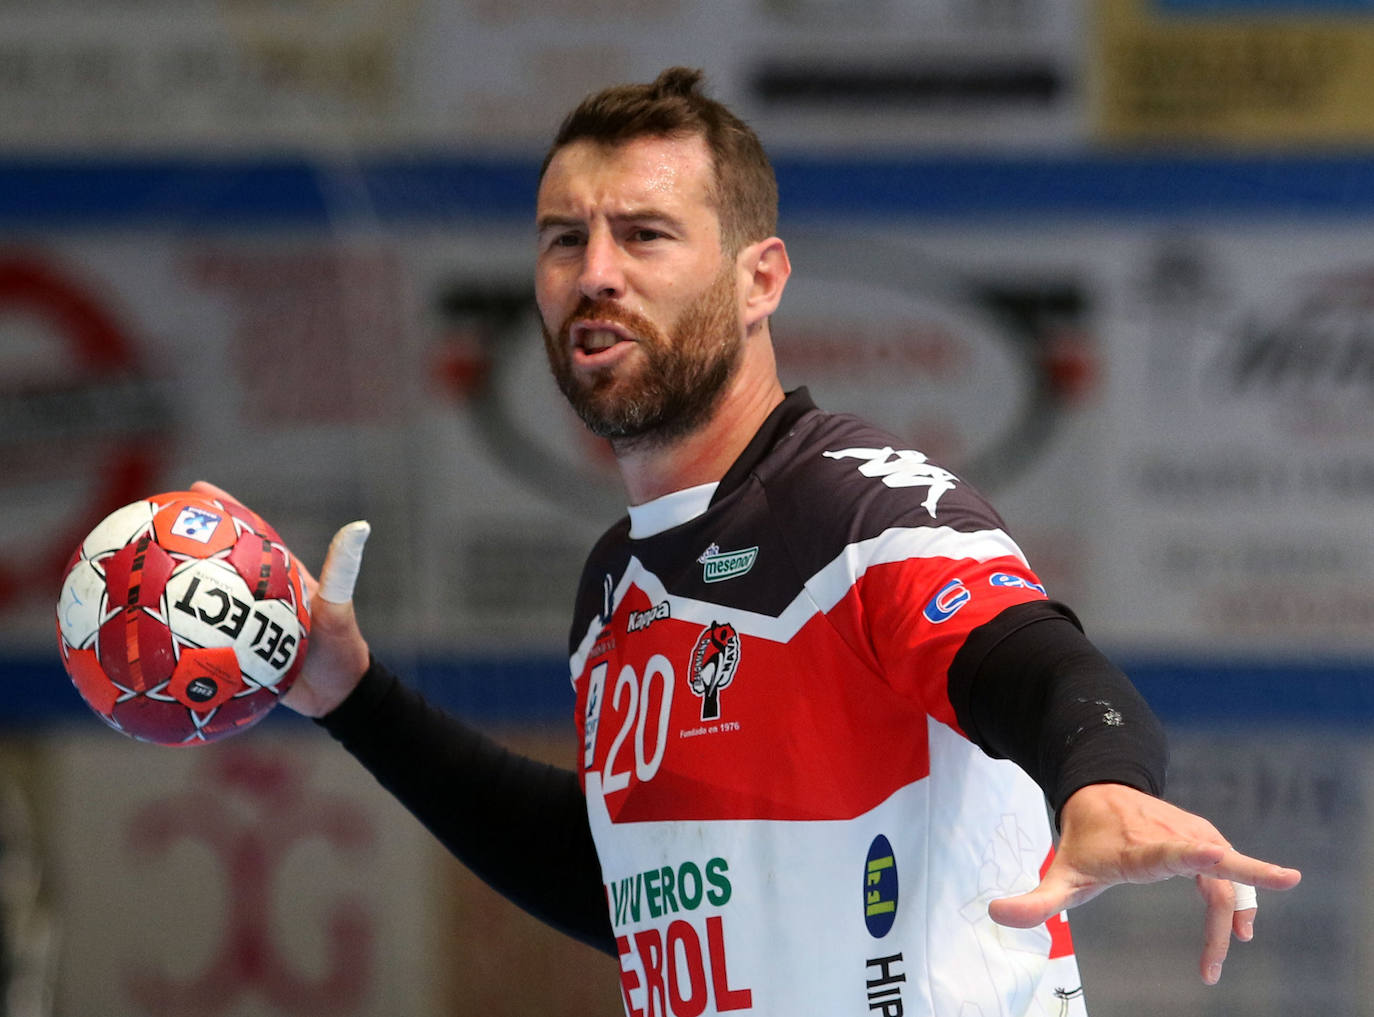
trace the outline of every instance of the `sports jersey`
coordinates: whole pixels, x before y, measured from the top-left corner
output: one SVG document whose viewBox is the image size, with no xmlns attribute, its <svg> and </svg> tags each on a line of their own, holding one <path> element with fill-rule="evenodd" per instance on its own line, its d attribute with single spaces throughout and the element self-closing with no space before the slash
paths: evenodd
<svg viewBox="0 0 1374 1017">
<path fill-rule="evenodd" d="M 801 390 L 788 396 L 719 485 L 643 509 L 606 532 L 589 556 L 580 585 L 570 644 L 583 787 L 620 963 L 625 1010 L 632 1017 L 681 1017 L 738 1012 L 774 1015 L 1059 1015 L 1084 1013 L 1071 939 L 1063 915 L 1031 931 L 996 926 L 986 913 L 990 900 L 1033 889 L 1052 856 L 1051 833 L 1041 789 L 1015 764 L 988 757 L 961 728 L 949 691 L 948 672 L 969 633 L 1015 605 L 1047 599 L 1044 589 L 992 508 L 960 479 L 856 417 L 821 412 Z"/>
</svg>

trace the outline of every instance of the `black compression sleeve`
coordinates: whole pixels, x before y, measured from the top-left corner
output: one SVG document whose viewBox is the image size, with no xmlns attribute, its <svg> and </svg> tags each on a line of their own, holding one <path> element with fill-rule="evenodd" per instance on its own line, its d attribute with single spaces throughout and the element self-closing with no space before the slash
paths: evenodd
<svg viewBox="0 0 1374 1017">
<path fill-rule="evenodd" d="M 949 671 L 949 691 L 958 721 L 970 738 L 992 757 L 1012 759 L 1039 783 L 1057 818 L 1064 803 L 1078 788 L 1097 783 L 1120 783 L 1157 796 L 1163 793 L 1168 752 L 1162 726 L 1131 682 L 1084 635 L 1069 609 L 1043 601 L 1013 606 L 970 633 Z"/>
<path fill-rule="evenodd" d="M 610 955 L 617 954 L 582 792 L 574 773 L 511 752 L 429 703 L 374 660 L 362 682 L 346 701 L 318 722 L 338 740 L 467 867 L 517 905 L 554 927 Z"/>
</svg>

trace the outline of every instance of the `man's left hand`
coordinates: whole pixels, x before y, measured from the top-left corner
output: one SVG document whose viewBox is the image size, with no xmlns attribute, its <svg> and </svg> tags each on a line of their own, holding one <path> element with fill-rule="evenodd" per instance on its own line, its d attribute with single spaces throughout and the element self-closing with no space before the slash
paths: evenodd
<svg viewBox="0 0 1374 1017">
<path fill-rule="evenodd" d="M 1061 839 L 1054 859 L 1039 885 L 1028 894 L 992 901 L 988 913 L 997 923 L 1022 929 L 1037 926 L 1063 910 L 1085 903 L 1116 884 L 1156 882 L 1176 876 L 1193 876 L 1205 903 L 1204 940 L 1200 969 L 1204 982 L 1214 985 L 1219 979 L 1232 934 L 1245 941 L 1252 937 L 1255 908 L 1236 911 L 1236 891 L 1232 881 L 1265 890 L 1288 890 L 1300 882 L 1301 872 L 1237 853 L 1209 821 L 1123 784 L 1102 784 L 1085 787 L 1071 795 L 1061 811 Z"/>
</svg>

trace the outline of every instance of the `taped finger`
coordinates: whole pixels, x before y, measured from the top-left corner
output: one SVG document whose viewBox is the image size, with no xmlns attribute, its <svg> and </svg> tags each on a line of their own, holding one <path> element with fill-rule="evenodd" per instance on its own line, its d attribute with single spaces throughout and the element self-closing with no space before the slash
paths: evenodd
<svg viewBox="0 0 1374 1017">
<path fill-rule="evenodd" d="M 1234 911 L 1257 909 L 1257 894 L 1255 888 L 1249 885 L 1232 881 L 1232 885 L 1235 892 L 1235 898 Z"/>
<path fill-rule="evenodd" d="M 355 586 L 360 571 L 363 549 L 370 533 L 370 524 L 365 521 L 356 521 L 343 526 L 332 539 L 321 573 L 318 594 L 319 599 L 336 604 L 345 604 L 352 600 Z"/>
</svg>

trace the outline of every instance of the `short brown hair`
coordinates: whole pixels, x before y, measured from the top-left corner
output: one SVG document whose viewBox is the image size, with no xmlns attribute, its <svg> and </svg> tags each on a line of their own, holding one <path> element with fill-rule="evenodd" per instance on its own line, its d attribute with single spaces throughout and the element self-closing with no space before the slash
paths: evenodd
<svg viewBox="0 0 1374 1017">
<path fill-rule="evenodd" d="M 610 146 L 645 137 L 703 136 L 713 159 L 712 199 L 719 215 L 723 247 L 731 256 L 747 245 L 776 233 L 778 197 L 776 178 L 765 151 L 753 130 L 722 104 L 702 92 L 703 71 L 682 67 L 669 67 L 651 83 L 616 85 L 586 97 L 563 121 L 540 168 L 540 180 L 558 151 L 570 143 L 586 139 Z"/>
</svg>

